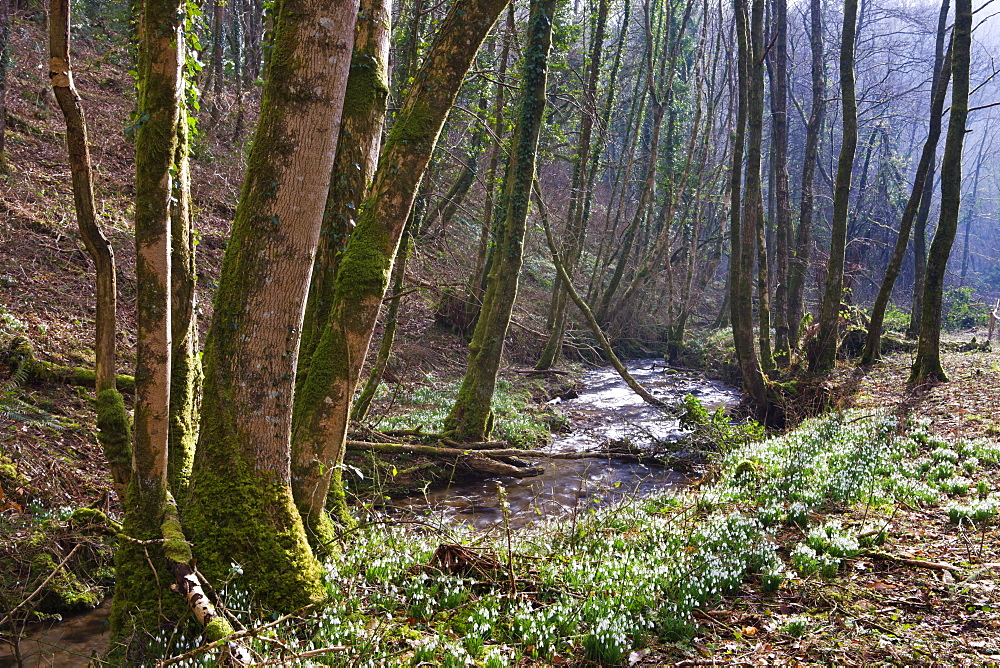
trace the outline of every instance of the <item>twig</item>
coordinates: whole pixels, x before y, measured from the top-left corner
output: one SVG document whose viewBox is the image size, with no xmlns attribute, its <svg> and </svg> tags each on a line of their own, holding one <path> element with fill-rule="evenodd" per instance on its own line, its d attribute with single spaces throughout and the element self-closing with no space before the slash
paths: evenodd
<svg viewBox="0 0 1000 668">
<path fill-rule="evenodd" d="M 316 606 L 315 602 L 298 609 L 266 624 L 252 629 L 242 630 L 208 644 L 200 646 L 183 654 L 171 657 L 157 664 L 158 668 L 162 668 L 199 655 L 243 637 L 250 635 L 254 636 L 259 633 L 275 626 L 308 610 Z"/>
<path fill-rule="evenodd" d="M 0 622 L 0 628 L 13 619 L 16 612 L 26 605 L 38 595 L 52 579 L 65 565 L 76 552 L 81 545 L 77 543 L 69 553 L 31 594 L 25 599 L 11 610 Z"/>
<path fill-rule="evenodd" d="M 871 558 L 880 558 L 889 561 L 920 568 L 924 568 L 934 570 L 954 572 L 962 572 L 961 568 L 950 564 L 939 562 L 935 562 L 903 557 L 879 551 L 867 551 L 862 554 Z"/>
<path fill-rule="evenodd" d="M 330 646 L 328 647 L 311 650 L 295 654 L 291 656 L 272 659 L 255 664 L 259 666 L 277 665 L 278 664 L 289 665 L 288 662 L 293 660 L 319 656 L 331 653 L 345 651 L 349 649 L 347 646 Z"/>
</svg>

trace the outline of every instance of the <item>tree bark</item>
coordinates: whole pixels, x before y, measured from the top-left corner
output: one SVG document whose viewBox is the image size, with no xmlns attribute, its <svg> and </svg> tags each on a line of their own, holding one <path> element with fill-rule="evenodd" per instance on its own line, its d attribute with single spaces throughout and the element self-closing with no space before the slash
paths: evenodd
<svg viewBox="0 0 1000 668">
<path fill-rule="evenodd" d="M 198 446 L 183 519 L 202 571 L 212 580 L 220 580 L 238 563 L 244 573 L 236 580 L 255 593 L 262 607 L 288 612 L 324 597 L 319 565 L 311 552 L 291 490 L 290 444 L 298 349 L 310 278 L 330 182 L 351 57 L 358 1 L 331 5 L 321 0 L 283 0 L 277 17 L 258 123 L 248 161 L 247 173 L 224 259 L 204 354 L 205 375 Z"/>
<path fill-rule="evenodd" d="M 116 386 L 116 317 L 117 291 L 114 252 L 97 221 L 86 121 L 81 101 L 74 85 L 70 53 L 70 0 L 52 0 L 50 7 L 50 78 L 55 96 L 65 118 L 67 143 L 78 228 L 81 239 L 95 266 L 96 279 L 95 284 L 96 305 L 95 324 L 95 388 L 98 399 L 98 437 L 109 466 L 117 495 L 123 502 L 131 476 L 131 426 L 121 395 Z M 0 117 L 6 113 L 0 99 Z M 7 41 L 4 37 L 2 50 L 7 50 Z M 0 32 L 6 28 L 0 24 Z"/>
<path fill-rule="evenodd" d="M 776 237 L 775 270 L 776 279 L 774 316 L 775 332 L 775 362 L 785 367 L 790 359 L 788 303 L 788 268 L 792 231 L 788 168 L 787 71 L 787 0 L 773 0 L 774 44 L 770 53 L 773 63 L 771 82 L 771 104 L 775 216 Z"/>
<path fill-rule="evenodd" d="M 799 223 L 796 234 L 795 255 L 789 261 L 789 280 L 788 313 L 789 343 L 791 348 L 798 348 L 800 331 L 804 312 L 804 290 L 811 252 L 814 209 L 814 184 L 821 131 L 825 114 L 826 102 L 823 42 L 822 0 L 810 0 L 810 33 L 812 89 L 811 108 L 806 130 L 805 152 L 803 160 Z"/>
<path fill-rule="evenodd" d="M 764 0 L 754 0 L 751 12 L 748 73 L 747 122 L 747 150 L 743 208 L 743 235 L 744 271 L 753 274 L 753 252 L 755 241 L 757 250 L 758 336 L 760 362 L 763 372 L 767 373 L 774 367 L 770 337 L 770 285 L 764 217 L 763 186 L 761 175 L 764 102 L 764 70 L 765 50 L 763 26 L 764 20 Z"/>
<path fill-rule="evenodd" d="M 756 411 L 765 412 L 767 407 L 765 380 L 753 342 L 752 299 L 752 276 L 755 227 L 749 223 L 749 217 L 743 215 L 742 170 L 746 140 L 750 77 L 751 53 L 749 19 L 745 0 L 734 0 L 737 47 L 737 116 L 733 148 L 730 187 L 730 237 L 731 253 L 729 282 L 730 286 L 730 319 L 732 326 L 735 350 L 744 386 Z"/>
<path fill-rule="evenodd" d="M 840 78 L 842 103 L 843 137 L 839 158 L 834 197 L 830 254 L 827 269 L 827 277 L 821 311 L 817 347 L 809 362 L 812 370 L 828 370 L 834 368 L 839 340 L 839 323 L 843 286 L 845 253 L 847 240 L 847 224 L 853 166 L 857 145 L 857 108 L 854 73 L 854 52 L 857 11 L 857 0 L 845 0 L 840 56 Z"/>
<path fill-rule="evenodd" d="M 926 242 L 926 226 L 933 197 L 936 166 L 936 160 L 932 159 L 925 182 L 920 204 L 914 223 L 913 237 L 914 263 L 914 279 L 912 293 L 911 317 L 907 331 L 907 338 L 918 338 L 922 313 L 923 286 L 925 278 L 927 261 Z M 939 80 L 943 75 L 943 63 L 947 33 L 950 2 L 943 0 L 939 16 L 936 37 L 934 70 L 932 77 L 932 100 Z"/>
<path fill-rule="evenodd" d="M 909 198 L 903 212 L 894 250 L 873 307 L 865 344 L 859 364 L 863 366 L 870 366 L 880 358 L 881 341 L 885 312 L 905 256 L 914 219 L 925 190 L 925 183 L 932 168 L 942 127 L 943 108 L 950 79 L 950 68 L 951 52 L 950 47 L 944 61 L 947 67 L 937 81 L 937 85 L 931 106 L 928 136 L 924 145 Z M 944 0 L 945 5 L 951 0 Z"/>
<path fill-rule="evenodd" d="M 184 35 L 184 4 L 179 0 L 145 0 L 139 30 L 138 94 L 138 116 L 141 120 L 136 132 L 135 230 L 137 287 L 136 292 L 137 328 L 136 397 L 134 416 L 135 434 L 132 455 L 132 476 L 126 497 L 123 533 L 140 540 L 161 539 L 161 524 L 168 497 L 169 412 L 171 357 L 171 227 L 172 169 L 178 142 L 177 131 L 183 99 Z M 125 541 L 116 554 L 116 593 L 111 619 L 112 637 L 129 640 L 135 629 L 153 629 L 159 621 L 161 600 L 174 598 L 164 593 L 166 581 L 149 568 L 143 546 Z M 162 570 L 161 553 L 152 557 Z M 176 616 L 178 604 L 167 618 Z"/>
<path fill-rule="evenodd" d="M 456 441 L 486 441 L 493 429 L 494 417 L 491 405 L 505 339 L 518 289 L 518 280 L 523 258 L 523 245 L 532 184 L 534 179 L 538 140 L 546 99 L 547 66 L 557 0 L 533 0 L 524 59 L 523 85 L 518 120 L 512 142 L 511 157 L 505 177 L 506 186 L 501 202 L 504 217 L 502 233 L 491 269 L 482 308 L 470 346 L 468 367 L 454 405 L 445 421 L 445 430 L 454 431 Z"/>
<path fill-rule="evenodd" d="M 342 462 L 350 407 L 392 267 L 393 260 L 420 181 L 434 149 L 444 121 L 482 41 L 506 5 L 506 0 L 458 0 L 447 16 L 418 73 L 389 136 L 356 228 L 351 234 L 339 266 L 330 311 L 307 371 L 299 385 L 295 402 L 292 469 L 298 507 L 320 543 L 328 539 L 329 523 L 324 520 L 326 499 L 333 483 L 332 494 L 341 506 L 344 492 L 336 473 Z"/>
<path fill-rule="evenodd" d="M 972 16 L 971 0 L 956 0 L 952 50 L 952 94 L 948 132 L 942 161 L 941 180 L 942 197 L 940 219 L 930 248 L 924 285 L 923 306 L 916 357 L 910 377 L 911 385 L 935 380 L 945 382 L 949 380 L 940 361 L 940 340 L 942 295 L 946 269 L 957 230 L 961 195 L 962 173 L 962 154 L 967 120 L 970 89 L 970 75 Z"/>
</svg>

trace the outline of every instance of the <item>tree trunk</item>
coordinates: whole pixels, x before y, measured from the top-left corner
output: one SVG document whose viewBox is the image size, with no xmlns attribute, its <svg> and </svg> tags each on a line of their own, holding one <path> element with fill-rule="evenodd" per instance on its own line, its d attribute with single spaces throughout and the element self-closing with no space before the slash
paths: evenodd
<svg viewBox="0 0 1000 668">
<path fill-rule="evenodd" d="M 171 335 L 171 228 L 172 169 L 178 142 L 177 129 L 183 103 L 184 29 L 184 4 L 178 0 L 145 0 L 140 25 L 138 76 L 139 93 L 137 115 L 143 120 L 136 132 L 136 163 L 135 201 L 137 345 L 135 422 L 131 480 L 126 496 L 123 533 L 140 540 L 161 539 L 161 524 L 168 497 L 168 471 Z M 111 620 L 113 638 L 130 641 L 134 629 L 153 629 L 161 619 L 161 605 L 168 619 L 175 619 L 180 607 L 165 589 L 166 581 L 148 567 L 149 558 L 163 570 L 162 553 L 147 556 L 143 546 L 124 541 L 116 555 L 116 593 Z"/>
<path fill-rule="evenodd" d="M 372 400 L 381 381 L 388 362 L 393 344 L 398 321 L 398 314 L 404 285 L 405 271 L 412 242 L 412 218 L 403 233 L 403 237 L 393 264 L 390 302 L 386 313 L 385 328 L 376 359 L 367 381 L 352 408 L 351 420 L 361 422 L 368 414 Z"/>
<path fill-rule="evenodd" d="M 788 325 L 790 347 L 797 349 L 804 310 L 804 289 L 811 251 L 814 210 L 814 184 L 820 137 L 825 113 L 826 101 L 823 44 L 822 0 L 810 0 L 810 41 L 812 60 L 812 103 L 806 130 L 805 154 L 803 160 L 799 224 L 796 234 L 795 255 L 789 261 Z"/>
<path fill-rule="evenodd" d="M 924 285 L 923 306 L 916 358 L 910 377 L 911 385 L 937 380 L 944 382 L 948 380 L 940 360 L 940 336 L 942 297 L 946 268 L 957 231 L 961 194 L 962 170 L 962 154 L 967 120 L 970 89 L 970 62 L 972 23 L 972 11 L 971 0 L 956 0 L 952 50 L 952 94 L 948 132 L 946 139 L 941 171 L 942 197 L 940 219 L 930 248 Z"/>
<path fill-rule="evenodd" d="M 742 213 L 742 168 L 746 141 L 751 57 L 749 18 L 745 0 L 735 0 L 734 5 L 738 51 L 736 64 L 738 86 L 736 127 L 733 147 L 730 189 L 730 237 L 731 253 L 729 282 L 730 286 L 730 317 L 736 354 L 744 386 L 757 413 L 767 411 L 766 385 L 753 342 L 752 290 L 753 249 L 756 229 Z M 763 0 L 754 0 L 759 4 Z"/>
<path fill-rule="evenodd" d="M 171 317 L 172 339 L 170 393 L 170 438 L 168 454 L 168 486 L 175 499 L 185 501 L 198 435 L 198 399 L 201 390 L 202 374 L 199 352 L 197 319 L 195 314 L 197 269 L 195 262 L 195 245 L 190 203 L 190 173 L 188 161 L 189 141 L 188 111 L 182 107 L 178 116 L 177 143 L 174 157 L 170 221 L 171 227 Z"/>
<path fill-rule="evenodd" d="M 840 57 L 840 79 L 842 104 L 843 138 L 839 157 L 834 197 L 830 253 L 827 269 L 827 277 L 821 311 L 817 347 L 810 359 L 810 368 L 814 370 L 828 370 L 834 368 L 839 340 L 838 334 L 843 285 L 845 252 L 847 240 L 847 224 L 853 166 L 857 144 L 857 107 L 854 74 L 854 51 L 857 11 L 857 0 L 845 0 Z"/>
<path fill-rule="evenodd" d="M 936 165 L 936 153 L 930 164 L 914 225 L 913 235 L 914 263 L 914 278 L 912 294 L 911 316 L 907 332 L 907 338 L 918 338 L 922 313 L 923 288 L 925 277 L 927 260 L 926 245 L 926 226 L 933 197 Z M 943 0 L 939 16 L 936 37 L 934 70 L 932 77 L 932 99 L 938 82 L 943 75 L 943 62 L 945 51 L 945 41 L 947 34 L 950 1 Z"/>
<path fill-rule="evenodd" d="M 307 375 L 310 360 L 329 319 L 337 271 L 341 257 L 351 232 L 354 228 L 377 165 L 388 96 L 388 65 L 390 34 L 390 5 L 388 0 L 361 0 L 361 11 L 357 23 L 335 161 L 332 169 L 318 246 L 312 272 L 299 352 L 298 387 Z M 293 441 L 293 451 L 299 446 Z"/>
<path fill-rule="evenodd" d="M 283 0 L 276 22 L 259 119 L 248 161 L 247 173 L 224 260 L 204 355 L 205 375 L 199 438 L 184 521 L 202 571 L 212 580 L 221 580 L 236 563 L 242 567 L 241 585 L 254 592 L 263 607 L 288 612 L 324 597 L 319 566 L 311 551 L 291 492 L 290 443 L 298 350 L 310 278 L 330 182 L 351 57 L 358 2 L 331 5 L 320 0 Z"/>
<path fill-rule="evenodd" d="M 55 96 L 65 118 L 67 143 L 78 227 L 81 239 L 95 266 L 96 279 L 95 284 L 96 305 L 95 324 L 95 388 L 98 399 L 98 437 L 109 465 L 117 496 L 123 503 L 131 475 L 131 426 L 121 395 L 116 387 L 116 310 L 117 292 L 114 254 L 97 221 L 92 179 L 92 168 L 84 111 L 73 81 L 70 53 L 70 0 L 53 0 L 50 5 L 50 77 Z M 0 101 L 0 117 L 5 113 Z M 7 49 L 5 38 L 2 49 Z"/>
<path fill-rule="evenodd" d="M 965 226 L 964 227 L 964 245 L 961 265 L 960 282 L 960 286 L 965 287 L 970 261 L 970 234 L 972 224 L 976 217 L 976 210 L 978 199 L 978 193 L 981 169 L 985 156 L 984 150 L 988 133 L 984 131 L 979 150 L 973 181 L 973 187 L 970 200 L 967 206 Z"/>
<path fill-rule="evenodd" d="M 947 67 L 937 80 L 935 93 L 931 104 L 928 136 L 924 145 L 909 198 L 902 215 L 895 247 L 873 307 L 864 349 L 859 363 L 863 366 L 874 364 L 880 357 L 881 339 L 885 313 L 906 252 L 913 221 L 925 190 L 924 186 L 932 168 L 941 131 L 944 104 L 950 78 L 950 66 L 951 52 L 950 47 L 944 61 Z M 943 0 L 947 5 L 951 0 Z"/>
<path fill-rule="evenodd" d="M 486 441 L 493 429 L 494 417 L 491 405 L 505 339 L 518 289 L 518 280 L 523 258 L 523 245 L 532 184 L 534 179 L 538 140 L 546 99 L 547 64 L 557 0 L 533 0 L 524 59 L 523 86 L 518 119 L 512 143 L 511 156 L 505 179 L 506 185 L 501 202 L 504 220 L 481 311 L 471 343 L 467 370 L 454 405 L 445 421 L 445 429 L 454 432 L 457 441 Z"/>
<path fill-rule="evenodd" d="M 336 505 L 343 507 L 343 488 L 336 474 L 342 462 L 351 404 L 402 233 L 423 174 L 430 159 L 446 117 L 482 41 L 506 5 L 506 0 L 458 0 L 447 16 L 418 73 L 390 133 L 356 228 L 351 234 L 339 266 L 329 314 L 305 375 L 296 392 L 292 468 L 299 509 L 319 543 L 328 540 L 325 506 L 329 491 Z"/>
<path fill-rule="evenodd" d="M 764 102 L 764 69 L 765 49 L 763 29 L 764 17 L 764 0 L 754 0 L 751 12 L 750 37 L 750 61 L 748 65 L 747 132 L 747 151 L 743 209 L 743 236 L 744 270 L 751 274 L 753 270 L 753 250 L 756 241 L 758 272 L 757 276 L 758 308 L 759 319 L 758 334 L 760 361 L 763 372 L 769 372 L 774 366 L 770 338 L 770 286 L 765 229 L 762 180 L 761 175 Z"/>
<path fill-rule="evenodd" d="M 787 0 L 773 0 L 774 44 L 770 54 L 773 61 L 771 84 L 771 103 L 774 193 L 776 237 L 775 270 L 776 281 L 774 317 L 775 333 L 775 362 L 786 367 L 790 359 L 788 289 L 788 269 L 792 231 L 788 168 L 787 71 Z"/>
</svg>

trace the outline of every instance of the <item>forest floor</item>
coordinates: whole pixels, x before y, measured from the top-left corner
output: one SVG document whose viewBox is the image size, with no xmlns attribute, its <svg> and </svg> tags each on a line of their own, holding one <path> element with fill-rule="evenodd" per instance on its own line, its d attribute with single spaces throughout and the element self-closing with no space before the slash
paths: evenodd
<svg viewBox="0 0 1000 668">
<path fill-rule="evenodd" d="M 883 552 L 849 558 L 835 577 L 792 577 L 771 594 L 762 593 L 759 576 L 751 575 L 732 593 L 694 610 L 694 634 L 673 643 L 652 642 L 622 659 L 633 665 L 977 665 L 1000 665 L 1000 534 L 995 521 L 951 523 L 947 501 L 872 507 L 848 505 L 816 508 L 810 522 L 816 525 L 834 517 L 849 526 L 880 521 L 887 534 Z M 16 16 L 11 35 L 16 60 L 8 100 L 8 145 L 11 173 L 0 177 L 0 347 L 16 336 L 31 337 L 41 358 L 66 365 L 93 365 L 91 267 L 75 232 L 61 119 L 48 90 L 43 47 L 44 19 Z M 108 565 L 109 550 L 73 533 L 72 510 L 90 506 L 117 515 L 119 510 L 96 438 L 91 391 L 61 384 L 15 385 L 0 364 L 0 581 L 24 565 L 35 579 L 47 562 L 30 564 L 24 557 L 43 526 L 59 528 L 43 546 L 63 555 L 79 541 L 93 548 L 91 567 Z M 825 382 L 835 409 L 853 409 L 865 414 L 890 410 L 905 421 L 925 420 L 932 435 L 953 440 L 984 439 L 995 444 L 1000 436 L 1000 352 L 947 352 L 943 358 L 952 382 L 907 390 L 909 354 L 895 354 L 867 373 L 842 364 Z M 128 371 L 134 360 L 134 254 L 131 247 L 131 147 L 121 135 L 129 125 L 131 79 L 124 54 L 94 37 L 81 41 L 75 70 L 91 126 L 99 208 L 118 257 L 121 292 L 119 323 L 122 369 Z M 469 238 L 459 243 L 433 243 L 418 252 L 409 279 L 421 290 L 407 298 L 396 355 L 387 378 L 389 385 L 429 391 L 427 406 L 439 412 L 446 398 L 442 392 L 459 377 L 466 354 L 463 340 L 434 326 L 434 304 L 444 288 L 462 285 L 463 275 L 452 249 L 473 245 Z M 225 122 L 199 139 L 194 167 L 200 286 L 210 295 L 218 274 L 243 169 L 242 138 Z M 558 422 L 550 412 L 534 405 L 560 391 L 561 382 L 542 386 L 518 373 L 537 346 L 544 319 L 536 306 L 546 298 L 551 272 L 535 240 L 529 244 L 524 289 L 531 302 L 517 306 L 505 377 L 512 435 L 527 442 L 540 437 L 536 426 Z M 521 658 L 522 665 L 587 664 L 581 642 L 545 660 Z M 777 551 L 785 559 L 806 533 L 791 525 L 776 532 Z M 1000 473 L 995 462 L 976 465 L 976 481 L 988 490 L 1000 490 Z M 391 391 L 372 409 L 388 426 L 394 408 Z M 0 613 L 24 598 L 24 589 L 0 591 Z M 100 595 L 111 591 L 107 570 L 90 581 Z M 207 324 L 212 308 L 208 297 L 200 304 L 201 323 Z M 223 119 L 234 116 L 237 101 L 224 100 Z M 615 592 L 620 608 L 628 606 L 630 590 Z M 801 615 L 810 621 L 801 629 L 788 622 Z M 9 579 L 27 582 L 24 571 Z M 949 339 L 966 342 L 969 333 Z M 512 420 L 529 412 L 530 421 Z"/>
<path fill-rule="evenodd" d="M 833 516 L 848 524 L 881 515 L 887 530 L 886 544 L 898 560 L 863 557 L 853 560 L 838 577 L 829 579 L 816 576 L 795 581 L 773 594 L 762 594 L 757 587 L 746 587 L 696 615 L 701 630 L 688 647 L 659 648 L 648 655 L 647 662 L 682 665 L 710 665 L 710 661 L 746 665 L 904 665 L 972 666 L 1000 664 L 1000 534 L 995 523 L 951 523 L 946 505 L 898 504 L 887 514 L 864 507 L 835 508 L 814 518 L 815 522 Z M 890 409 L 904 420 L 926 420 L 931 432 L 942 437 L 966 439 L 985 438 L 996 442 L 1000 433 L 1000 352 L 946 352 L 942 358 L 952 381 L 908 390 L 906 383 L 911 362 L 910 354 L 893 354 L 867 373 L 844 365 L 829 379 L 842 408 L 853 407 L 874 412 Z M 801 638 L 793 637 L 775 621 L 786 615 L 803 613 L 820 622 Z M 989 489 L 1000 489 L 1000 471 L 995 464 L 979 472 Z M 780 535 L 779 542 L 785 550 L 805 535 L 796 527 Z M 948 339 L 968 341 L 969 333 Z M 688 656 L 679 660 L 678 650 Z"/>
</svg>

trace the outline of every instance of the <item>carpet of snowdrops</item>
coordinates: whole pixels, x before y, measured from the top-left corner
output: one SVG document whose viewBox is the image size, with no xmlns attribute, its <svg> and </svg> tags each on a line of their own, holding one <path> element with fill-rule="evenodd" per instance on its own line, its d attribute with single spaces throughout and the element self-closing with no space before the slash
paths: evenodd
<svg viewBox="0 0 1000 668">
<path fill-rule="evenodd" d="M 604 665 L 628 664 L 649 645 L 683 641 L 697 631 L 691 613 L 742 587 L 767 593 L 794 587 L 803 578 L 836 578 L 850 559 L 885 540 L 885 519 L 896 504 L 943 506 L 952 522 L 976 527 L 996 521 L 1000 498 L 978 474 L 1000 462 L 1000 445 L 990 440 L 946 441 L 931 435 L 925 423 L 900 424 L 887 413 L 849 411 L 812 419 L 787 434 L 740 445 L 718 456 L 715 479 L 689 491 L 628 499 L 606 507 L 583 509 L 564 519 L 541 521 L 525 529 L 484 532 L 426 522 L 401 523 L 371 515 L 345 536 L 342 553 L 327 564 L 329 600 L 327 606 L 261 632 L 249 644 L 263 656 L 293 659 L 300 665 L 415 666 L 514 666 L 528 659 L 542 664 L 587 661 Z M 431 557 L 441 544 L 461 545 L 482 559 L 462 570 L 430 567 Z M 179 655 L 197 646 L 199 639 L 176 634 L 157 638 L 161 656 Z M 778 621 L 780 631 L 793 638 L 808 634 L 813 620 L 805 615 L 788 615 Z M 253 607 L 249 594 L 232 591 L 223 597 L 234 615 Z M 792 545 L 779 545 L 776 534 L 794 524 L 803 538 Z M 846 508 L 863 509 L 861 522 L 827 518 Z M 208 653 L 182 660 L 177 665 L 206 665 L 214 661 Z M 246 627 L 260 626 L 269 620 L 243 618 Z"/>
</svg>

